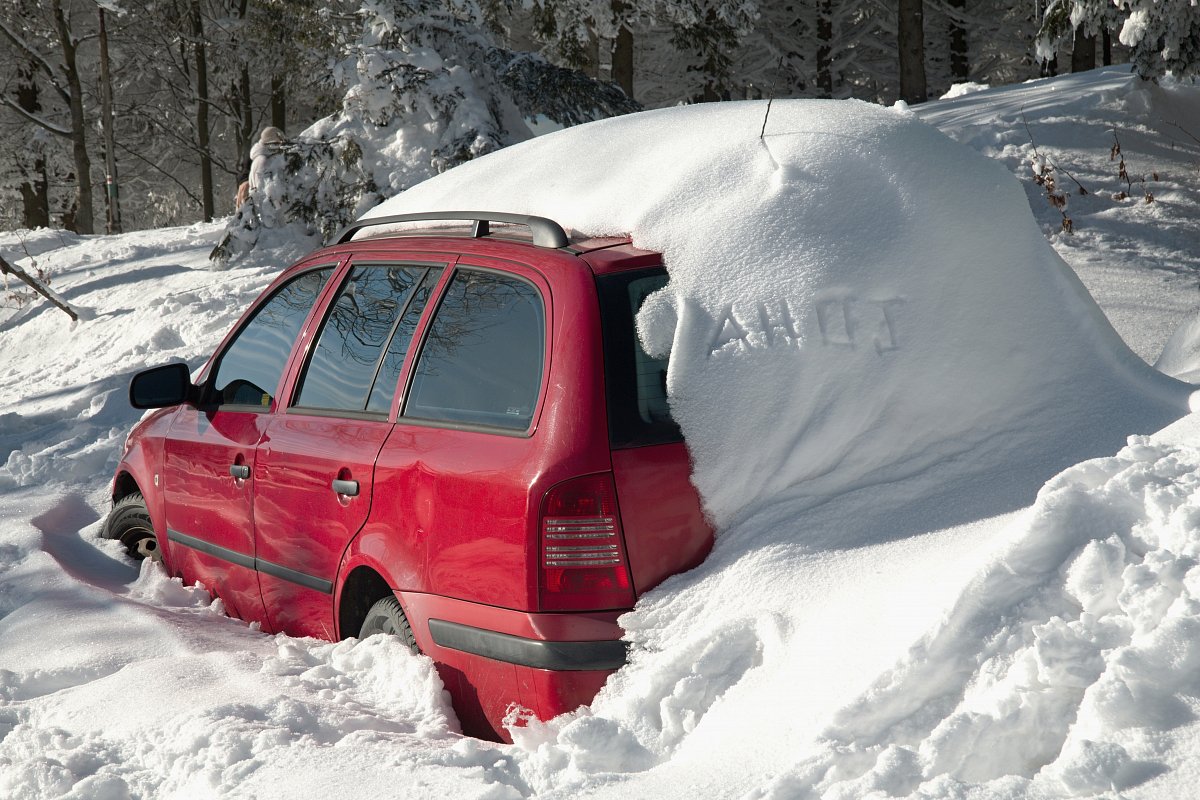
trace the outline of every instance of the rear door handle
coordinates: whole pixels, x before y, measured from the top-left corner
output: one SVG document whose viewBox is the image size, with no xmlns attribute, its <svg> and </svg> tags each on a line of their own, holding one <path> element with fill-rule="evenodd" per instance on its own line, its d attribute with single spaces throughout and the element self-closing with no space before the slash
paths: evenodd
<svg viewBox="0 0 1200 800">
<path fill-rule="evenodd" d="M 251 472 L 249 465 L 231 465 L 229 468 L 229 473 L 233 478 L 245 480 L 250 478 Z"/>
<path fill-rule="evenodd" d="M 334 479 L 332 482 L 332 489 L 338 494 L 353 497 L 359 495 L 359 483 L 355 480 L 348 480 Z"/>
</svg>

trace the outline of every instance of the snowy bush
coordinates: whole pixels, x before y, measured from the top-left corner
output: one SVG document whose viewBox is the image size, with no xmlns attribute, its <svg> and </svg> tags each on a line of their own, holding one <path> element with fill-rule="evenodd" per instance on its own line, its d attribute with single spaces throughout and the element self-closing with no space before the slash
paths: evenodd
<svg viewBox="0 0 1200 800">
<path fill-rule="evenodd" d="M 1193 0 L 1053 0 L 1047 5 L 1037 43 L 1038 55 L 1044 58 L 1053 58 L 1060 45 L 1070 41 L 1075 29 L 1081 27 L 1087 35 L 1093 36 L 1107 30 L 1119 30 L 1119 43 L 1132 48 L 1131 58 L 1137 73 L 1144 79 L 1156 79 L 1168 71 L 1181 78 L 1200 73 L 1200 9 Z"/>
<path fill-rule="evenodd" d="M 228 224 L 225 235 L 213 251 L 211 258 L 219 264 L 225 264 L 255 248 L 264 229 L 279 229 L 282 240 L 317 235 L 325 242 L 380 199 L 375 183 L 363 170 L 361 147 L 355 139 L 342 134 L 329 140 L 304 140 L 279 145 L 274 154 L 267 157 L 263 170 L 262 184 L 235 213 Z"/>
</svg>

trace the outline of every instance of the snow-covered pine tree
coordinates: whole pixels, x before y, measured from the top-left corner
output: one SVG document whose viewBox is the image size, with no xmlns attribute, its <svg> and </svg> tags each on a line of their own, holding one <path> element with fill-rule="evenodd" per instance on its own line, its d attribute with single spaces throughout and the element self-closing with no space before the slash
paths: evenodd
<svg viewBox="0 0 1200 800">
<path fill-rule="evenodd" d="M 344 58 L 333 67 L 332 78 L 343 91 L 340 111 L 315 123 L 272 156 L 261 187 L 231 220 L 221 243 L 213 250 L 213 261 L 223 265 L 254 248 L 265 230 L 277 231 L 271 241 L 315 237 L 325 240 L 378 202 L 455 165 L 532 136 L 525 119 L 542 115 L 564 126 L 638 110 L 638 106 L 613 85 L 600 83 L 577 71 L 553 65 L 537 54 L 512 52 L 495 44 L 478 5 L 470 0 L 362 0 L 362 35 L 348 46 Z"/>
<path fill-rule="evenodd" d="M 1090 36 L 1100 37 L 1106 31 L 1119 30 L 1119 42 L 1131 49 L 1130 59 L 1140 77 L 1153 80 L 1169 71 L 1180 78 L 1200 74 L 1200 7 L 1191 0 L 1051 0 L 1046 7 L 1037 41 L 1038 53 L 1047 58 L 1054 56 L 1062 46 L 1070 42 L 1077 27 Z"/>
<path fill-rule="evenodd" d="M 753 29 L 758 15 L 758 6 L 754 0 L 682 0 L 682 2 L 663 2 L 657 13 L 670 26 L 672 44 L 680 51 L 691 55 L 692 63 L 687 70 L 694 76 L 693 99 L 706 101 L 731 99 L 735 71 L 732 56 L 740 43 Z"/>
</svg>

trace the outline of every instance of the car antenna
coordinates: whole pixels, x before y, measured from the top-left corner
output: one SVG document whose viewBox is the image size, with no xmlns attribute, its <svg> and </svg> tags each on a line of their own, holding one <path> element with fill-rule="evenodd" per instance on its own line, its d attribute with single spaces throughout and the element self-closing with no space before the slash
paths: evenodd
<svg viewBox="0 0 1200 800">
<path fill-rule="evenodd" d="M 766 127 L 772 103 L 776 83 L 778 79 L 778 72 L 773 79 L 768 90 L 768 101 L 760 134 L 760 141 L 764 140 Z M 782 70 L 784 58 L 781 54 L 776 66 Z"/>
</svg>

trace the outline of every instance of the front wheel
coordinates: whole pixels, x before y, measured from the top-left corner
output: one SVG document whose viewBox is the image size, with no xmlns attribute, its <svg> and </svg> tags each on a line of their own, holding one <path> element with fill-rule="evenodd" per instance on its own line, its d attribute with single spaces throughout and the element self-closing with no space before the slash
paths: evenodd
<svg viewBox="0 0 1200 800">
<path fill-rule="evenodd" d="M 154 561 L 161 560 L 161 555 L 150 517 L 142 495 L 135 493 L 122 498 L 114 505 L 105 522 L 102 532 L 103 538 L 119 540 L 130 557 L 136 560 L 150 559 Z"/>
<path fill-rule="evenodd" d="M 394 596 L 387 596 L 375 602 L 369 610 L 359 632 L 359 640 L 375 634 L 382 633 L 397 636 L 414 654 L 419 652 L 410 626 L 400 604 Z"/>
</svg>

